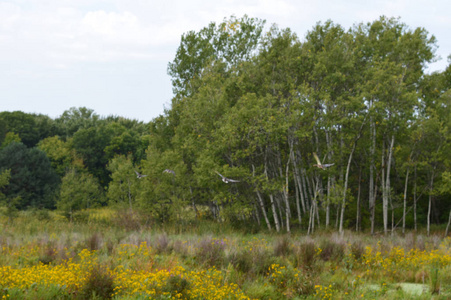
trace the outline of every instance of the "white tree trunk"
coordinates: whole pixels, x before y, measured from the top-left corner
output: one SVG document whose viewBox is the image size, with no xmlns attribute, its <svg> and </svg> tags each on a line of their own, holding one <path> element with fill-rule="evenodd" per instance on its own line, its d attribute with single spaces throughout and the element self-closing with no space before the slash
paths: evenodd
<svg viewBox="0 0 451 300">
<path fill-rule="evenodd" d="M 402 232 L 404 235 L 405 231 L 405 225 L 406 215 L 407 197 L 407 193 L 408 181 L 410 169 L 408 168 L 406 172 L 405 186 L 403 198 L 403 225 Z"/>
<path fill-rule="evenodd" d="M 271 231 L 272 230 L 270 222 L 267 216 L 266 211 L 264 204 L 264 202 L 259 191 L 257 189 L 257 197 L 259 205 L 263 215 L 269 231 Z"/>
<path fill-rule="evenodd" d="M 384 230 L 384 234 L 388 234 L 388 204 L 390 193 L 390 178 L 391 164 L 393 152 L 393 148 L 395 140 L 394 134 L 392 134 L 391 140 L 388 151 L 388 158 L 386 168 L 385 179 L 383 185 L 383 210 Z"/>
<path fill-rule="evenodd" d="M 330 202 L 331 184 L 331 178 L 332 177 L 328 176 L 327 186 L 327 190 L 326 207 L 326 230 L 329 226 L 330 220 Z"/>
<path fill-rule="evenodd" d="M 316 189 L 317 191 L 318 184 L 317 184 L 315 189 L 315 193 L 310 207 L 310 214 L 309 219 L 308 234 L 312 234 L 314 230 L 315 225 L 314 227 L 315 216 L 317 208 L 317 194 Z"/>
<path fill-rule="evenodd" d="M 343 190 L 343 196 L 341 206 L 340 223 L 339 228 L 339 232 L 342 233 L 343 233 L 343 225 L 344 217 L 346 202 L 346 197 L 348 182 L 349 172 L 353 154 L 354 152 L 356 143 L 354 143 L 352 150 L 349 156 L 347 165 L 345 178 L 345 182 Z"/>
<path fill-rule="evenodd" d="M 278 232 L 280 232 L 280 227 L 279 220 L 278 218 L 275 204 L 273 194 L 269 194 L 271 206 L 273 212 L 273 216 L 275 224 L 276 230 Z"/>
<path fill-rule="evenodd" d="M 360 204 L 361 186 L 361 168 L 359 168 L 359 178 L 358 189 L 357 202 L 356 207 L 357 205 L 356 222 L 356 232 L 360 231 L 360 217 L 361 219 L 360 212 Z"/>
<path fill-rule="evenodd" d="M 326 208 L 326 227 L 327 229 L 330 223 L 330 196 L 332 192 L 331 190 L 335 188 L 335 182 L 334 175 L 328 175 L 327 185 L 327 189 Z M 326 140 L 328 152 L 328 157 L 329 161 L 332 161 L 333 155 L 332 142 L 332 138 L 330 134 L 326 130 Z"/>
<path fill-rule="evenodd" d="M 375 197 L 376 197 L 374 180 L 375 164 L 375 158 L 376 136 L 376 130 L 374 122 L 371 116 L 370 123 L 370 133 L 371 137 L 370 156 L 370 167 L 369 190 L 369 206 L 371 213 L 371 233 L 374 234 L 375 220 Z"/>
<path fill-rule="evenodd" d="M 435 168 L 434 169 L 432 172 L 429 185 L 429 201 L 428 206 L 427 223 L 427 234 L 429 237 L 430 233 L 430 224 L 431 214 L 432 198 L 432 194 L 434 178 Z"/>
<path fill-rule="evenodd" d="M 344 186 L 342 202 L 340 220 L 339 232 L 343 235 L 343 227 L 344 215 L 346 203 L 346 196 L 348 184 L 349 174 L 353 154 L 355 150 L 357 143 L 361 136 L 362 130 L 365 123 L 365 118 L 362 123 L 358 134 L 355 140 L 354 140 L 351 152 L 349 156 L 347 165 L 346 169 L 346 173 L 344 182 Z"/>
<path fill-rule="evenodd" d="M 298 216 L 299 224 L 301 224 L 301 217 L 302 213 L 305 213 L 305 209 L 304 196 L 302 190 L 302 186 L 300 177 L 296 162 L 294 151 L 291 149 L 290 154 L 292 157 L 292 161 L 294 173 L 294 177 L 296 196 L 296 205 Z M 301 204 L 302 206 L 302 211 L 301 213 Z"/>
<path fill-rule="evenodd" d="M 416 233 L 417 231 L 417 167 L 415 164 L 414 175 L 414 183 L 413 193 L 414 208 L 413 206 L 414 214 L 414 229 Z"/>
<path fill-rule="evenodd" d="M 450 211 L 448 223 L 446 227 L 445 234 L 445 239 L 448 235 L 451 222 L 451 209 Z"/>
<path fill-rule="evenodd" d="M 290 160 L 291 156 L 290 156 L 286 164 L 285 184 L 284 190 L 284 194 L 286 209 L 286 227 L 287 233 L 290 233 L 290 217 L 291 217 L 289 201 L 289 168 Z"/>
</svg>

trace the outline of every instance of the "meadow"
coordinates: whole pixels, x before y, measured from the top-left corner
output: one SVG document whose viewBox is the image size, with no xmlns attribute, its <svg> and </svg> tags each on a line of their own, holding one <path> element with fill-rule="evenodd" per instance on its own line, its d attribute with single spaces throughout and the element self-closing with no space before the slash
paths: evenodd
<svg viewBox="0 0 451 300">
<path fill-rule="evenodd" d="M 301 231 L 286 235 L 264 232 L 252 232 L 209 220 L 195 220 L 162 226 L 157 226 L 138 213 L 125 210 L 100 209 L 79 212 L 71 221 L 54 211 L 23 211 L 12 217 L 0 215 L 0 299 L 360 299 L 451 299 L 451 238 L 443 238 L 443 231 L 437 230 L 427 237 L 423 232 L 372 236 L 368 234 L 346 231 L 341 235 L 334 231 L 321 231 L 309 236 Z"/>
</svg>

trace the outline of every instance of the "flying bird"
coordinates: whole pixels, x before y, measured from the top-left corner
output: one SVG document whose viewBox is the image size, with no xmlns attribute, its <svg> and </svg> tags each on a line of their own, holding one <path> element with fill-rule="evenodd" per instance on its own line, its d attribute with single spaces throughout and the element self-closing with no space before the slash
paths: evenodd
<svg viewBox="0 0 451 300">
<path fill-rule="evenodd" d="M 312 165 L 314 166 L 324 170 L 325 169 L 334 165 L 334 163 L 330 164 L 321 164 L 321 163 L 316 153 L 314 151 L 313 154 L 317 162 L 317 164 Z"/>
<path fill-rule="evenodd" d="M 149 176 L 147 175 L 141 174 L 135 170 L 135 172 L 137 176 L 138 179 L 140 179 L 144 177 Z"/>
<path fill-rule="evenodd" d="M 170 173 L 174 176 L 175 176 L 175 172 L 174 171 L 169 169 L 166 169 L 162 172 L 165 173 Z"/>
<path fill-rule="evenodd" d="M 219 173 L 220 172 L 214 171 L 220 176 L 221 176 L 223 182 L 227 183 L 232 182 L 240 182 L 240 181 L 228 178 Z"/>
</svg>

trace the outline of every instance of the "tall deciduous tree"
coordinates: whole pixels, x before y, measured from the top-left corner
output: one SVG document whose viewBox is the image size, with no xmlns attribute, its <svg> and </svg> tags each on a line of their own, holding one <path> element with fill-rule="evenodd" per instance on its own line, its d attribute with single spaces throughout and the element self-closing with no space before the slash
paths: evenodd
<svg viewBox="0 0 451 300">
<path fill-rule="evenodd" d="M 176 96 L 180 101 L 180 97 L 193 95 L 199 87 L 197 80 L 201 75 L 205 68 L 215 62 L 221 62 L 225 63 L 224 67 L 228 69 L 235 66 L 239 63 L 250 59 L 258 45 L 259 40 L 263 29 L 264 21 L 245 16 L 241 18 L 232 17 L 219 24 L 211 23 L 198 32 L 190 31 L 182 36 L 180 44 L 173 62 L 169 63 L 168 68 L 168 74 L 172 77 L 173 91 Z"/>
<path fill-rule="evenodd" d="M 411 30 L 397 19 L 382 17 L 378 20 L 364 25 L 355 26 L 354 30 L 357 42 L 359 46 L 361 58 L 365 62 L 365 77 L 362 86 L 370 115 L 370 132 L 372 136 L 370 145 L 371 175 L 375 171 L 376 144 L 379 139 L 381 164 L 379 171 L 383 203 L 383 215 L 384 233 L 388 232 L 388 209 L 391 198 L 391 172 L 394 159 L 394 148 L 399 135 L 414 117 L 414 108 L 419 97 L 417 88 L 419 80 L 423 74 L 426 63 L 432 61 L 435 44 L 435 38 L 422 28 Z M 370 181 L 370 206 L 374 206 L 374 176 Z"/>
<path fill-rule="evenodd" d="M 132 209 L 136 201 L 136 197 L 139 192 L 139 180 L 137 180 L 135 173 L 136 169 L 133 165 L 132 159 L 123 155 L 119 155 L 109 161 L 107 168 L 111 173 L 111 180 L 108 187 L 107 196 L 110 204 L 115 205 L 119 205 L 120 207 L 127 206 Z"/>
<path fill-rule="evenodd" d="M 82 159 L 71 146 L 72 139 L 68 139 L 66 142 L 62 140 L 59 137 L 55 136 L 41 140 L 38 144 L 38 148 L 45 152 L 48 157 L 50 158 L 52 166 L 58 174 L 62 177 L 70 170 L 75 169 L 79 171 L 83 170 L 85 168 Z"/>
<path fill-rule="evenodd" d="M 5 123 L 5 127 L 8 132 L 13 132 L 19 135 L 22 141 L 26 146 L 31 147 L 38 143 L 40 137 L 39 134 L 37 125 L 35 120 L 33 116 L 29 114 L 19 111 L 12 112 L 0 112 L 0 119 Z"/>
<path fill-rule="evenodd" d="M 19 143 L 21 143 L 21 139 L 18 134 L 17 134 L 13 132 L 7 132 L 5 136 L 3 141 L 0 146 L 0 149 L 2 149 L 9 145 L 10 144 L 14 142 Z"/>
<path fill-rule="evenodd" d="M 94 178 L 91 174 L 79 172 L 75 170 L 70 170 L 62 179 L 62 181 L 59 198 L 57 202 L 57 208 L 67 213 L 71 220 L 74 212 L 82 209 L 86 209 L 98 206 L 102 204 L 102 195 L 101 188 L 96 178 Z"/>
<path fill-rule="evenodd" d="M 315 26 L 301 43 L 289 29 L 280 29 L 274 26 L 262 35 L 262 25 L 248 19 L 232 19 L 218 26 L 211 24 L 198 32 L 190 32 L 184 35 L 175 59 L 167 69 L 173 79 L 174 95 L 171 109 L 150 124 L 150 146 L 140 168 L 149 176 L 141 181 L 141 192 L 137 194 L 137 204 L 146 204 L 162 216 L 177 197 L 210 207 L 214 217 L 221 220 L 226 210 L 242 219 L 251 217 L 271 229 L 291 231 L 294 219 L 301 225 L 309 225 L 309 232 L 324 221 L 327 227 L 334 212 L 336 227 L 343 231 L 346 226 L 354 225 L 354 213 L 347 209 L 352 199 L 368 194 L 373 232 L 378 220 L 388 232 L 388 214 L 391 207 L 393 225 L 396 207 L 393 196 L 401 194 L 405 189 L 408 178 L 401 185 L 399 164 L 412 152 L 418 156 L 419 150 L 410 149 L 408 136 L 420 125 L 421 105 L 420 83 L 424 75 L 424 66 L 432 59 L 435 40 L 422 28 L 411 30 L 398 20 L 383 17 L 371 23 L 358 25 L 347 31 L 330 21 Z M 168 178 L 159 174 L 170 165 L 177 165 L 182 175 L 173 178 L 178 188 L 171 194 Z M 330 169 L 314 169 L 313 152 L 317 152 L 323 163 L 335 163 Z M 366 223 L 367 207 L 359 204 L 356 228 Z M 225 185 L 215 171 L 241 182 Z M 418 178 L 425 179 L 425 169 L 418 168 Z M 240 39 L 247 34 L 253 38 L 246 41 Z M 382 206 L 375 201 L 382 195 Z M 254 26 L 244 27 L 249 22 Z"/>
<path fill-rule="evenodd" d="M 58 128 L 59 134 L 62 138 L 67 138 L 73 136 L 79 129 L 83 129 L 95 126 L 100 118 L 100 116 L 94 112 L 94 110 L 85 107 L 81 107 L 77 108 L 73 107 L 68 110 L 64 111 L 60 117 L 55 120 Z"/>
</svg>

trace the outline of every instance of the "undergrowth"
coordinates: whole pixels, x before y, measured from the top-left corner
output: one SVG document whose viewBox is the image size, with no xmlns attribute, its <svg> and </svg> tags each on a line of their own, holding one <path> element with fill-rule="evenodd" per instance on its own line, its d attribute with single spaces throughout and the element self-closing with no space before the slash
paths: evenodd
<svg viewBox="0 0 451 300">
<path fill-rule="evenodd" d="M 21 212 L 12 220 L 6 217 L 0 218 L 0 297 L 6 299 L 225 299 L 353 299 L 370 297 L 376 299 L 451 299 L 451 239 L 421 234 L 408 233 L 404 236 L 394 235 L 373 237 L 369 235 L 347 232 L 343 235 L 319 231 L 310 237 L 301 232 L 288 235 L 262 232 L 251 234 L 209 221 L 194 223 L 182 230 L 176 225 L 163 227 L 145 221 L 146 217 L 135 212 L 124 212 L 120 219 L 117 212 L 105 210 L 83 211 L 83 217 L 70 222 L 56 212 Z M 123 216 L 130 216 L 132 220 L 125 222 Z"/>
</svg>

